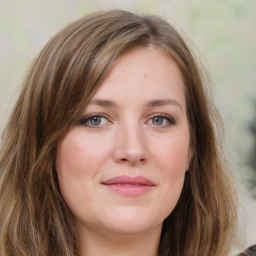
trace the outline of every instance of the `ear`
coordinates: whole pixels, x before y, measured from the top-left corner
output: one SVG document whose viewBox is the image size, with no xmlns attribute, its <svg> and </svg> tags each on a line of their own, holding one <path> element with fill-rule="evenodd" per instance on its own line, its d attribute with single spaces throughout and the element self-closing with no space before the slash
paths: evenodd
<svg viewBox="0 0 256 256">
<path fill-rule="evenodd" d="M 194 149 L 190 146 L 188 152 L 186 163 L 186 170 L 187 172 L 190 168 L 191 162 L 193 158 L 194 153 Z"/>
</svg>

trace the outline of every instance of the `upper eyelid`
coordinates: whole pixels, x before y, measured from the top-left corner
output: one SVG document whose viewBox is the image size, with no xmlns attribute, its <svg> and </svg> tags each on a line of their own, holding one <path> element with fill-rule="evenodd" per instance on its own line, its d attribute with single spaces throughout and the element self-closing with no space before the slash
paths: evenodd
<svg viewBox="0 0 256 256">
<path fill-rule="evenodd" d="M 149 114 L 148 117 L 154 116 L 152 117 L 157 116 L 168 117 L 172 117 L 170 116 L 172 115 L 160 112 L 156 112 L 156 113 Z"/>
<path fill-rule="evenodd" d="M 156 117 L 161 117 L 171 119 L 173 121 L 175 121 L 175 118 L 172 116 L 168 114 L 164 113 L 155 113 L 150 115 L 149 114 L 148 119 L 150 119 Z"/>
<path fill-rule="evenodd" d="M 109 122 L 110 120 L 110 119 L 106 114 L 100 113 L 93 113 L 91 114 L 85 115 L 81 118 L 79 119 L 78 124 L 81 124 L 88 120 L 88 119 L 96 116 L 97 117 L 101 117 L 106 118 Z"/>
<path fill-rule="evenodd" d="M 88 120 L 89 118 L 94 117 L 96 116 L 105 118 L 109 121 L 111 121 L 111 119 L 108 114 L 97 112 L 89 114 L 83 116 L 83 117 L 79 119 L 78 124 L 81 124 Z M 152 118 L 156 117 L 160 117 L 164 118 L 169 119 L 174 123 L 176 123 L 176 119 L 172 116 L 169 114 L 158 112 L 156 113 L 154 113 L 147 115 L 146 120 L 152 119 Z"/>
</svg>

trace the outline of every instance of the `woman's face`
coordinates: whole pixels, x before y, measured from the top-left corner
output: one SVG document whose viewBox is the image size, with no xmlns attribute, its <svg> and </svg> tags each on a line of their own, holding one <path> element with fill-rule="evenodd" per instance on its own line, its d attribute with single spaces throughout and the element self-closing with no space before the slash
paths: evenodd
<svg viewBox="0 0 256 256">
<path fill-rule="evenodd" d="M 108 77 L 102 84 L 85 110 L 77 125 L 73 126 L 58 145 L 57 156 L 57 172 L 61 193 L 76 218 L 78 227 L 82 230 L 93 230 L 98 232 L 133 233 L 161 230 L 162 222 L 173 210 L 180 196 L 184 181 L 185 172 L 189 169 L 191 154 L 189 146 L 189 127 L 186 112 L 183 81 L 179 69 L 173 60 L 154 47 L 149 47 L 135 50 L 123 56 L 117 63 Z"/>
</svg>

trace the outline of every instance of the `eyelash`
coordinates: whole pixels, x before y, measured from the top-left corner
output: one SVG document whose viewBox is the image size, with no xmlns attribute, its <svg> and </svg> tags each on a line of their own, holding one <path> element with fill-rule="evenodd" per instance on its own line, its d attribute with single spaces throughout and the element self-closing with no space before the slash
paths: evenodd
<svg viewBox="0 0 256 256">
<path fill-rule="evenodd" d="M 79 120 L 78 124 L 81 125 L 83 125 L 89 128 L 96 129 L 100 127 L 100 125 L 96 126 L 98 125 L 86 124 L 86 122 L 87 122 L 91 120 L 92 120 L 92 118 L 96 117 L 100 118 L 104 118 L 109 122 L 110 122 L 108 117 L 105 115 L 98 113 L 92 113 L 94 114 L 90 114 L 86 116 Z"/>
<path fill-rule="evenodd" d="M 153 120 L 155 118 L 161 118 L 167 121 L 169 123 L 163 127 L 164 126 L 159 126 L 161 129 L 161 127 L 163 128 L 168 127 L 172 125 L 175 125 L 176 123 L 175 119 L 169 115 L 161 113 L 155 113 L 157 114 L 153 114 L 152 117 L 151 115 L 149 120 Z M 152 125 L 154 125 L 153 123 Z M 157 126 L 156 124 L 155 126 Z"/>
<path fill-rule="evenodd" d="M 86 123 L 91 120 L 95 117 L 99 118 L 103 118 L 107 120 L 107 122 L 110 122 L 109 118 L 105 115 L 100 113 L 94 113 L 89 115 L 88 115 L 79 120 L 78 123 L 79 125 L 83 125 L 89 128 L 93 129 L 97 129 L 101 127 L 103 125 L 101 124 L 97 125 L 87 124 Z M 152 121 L 155 118 L 162 118 L 162 119 L 167 121 L 168 123 L 169 124 L 162 126 L 164 125 L 159 125 L 151 124 L 154 126 L 162 128 L 165 128 L 176 124 L 176 122 L 174 118 L 166 114 L 160 113 L 156 113 L 152 115 L 151 115 L 148 120 L 150 120 L 146 122 Z"/>
</svg>

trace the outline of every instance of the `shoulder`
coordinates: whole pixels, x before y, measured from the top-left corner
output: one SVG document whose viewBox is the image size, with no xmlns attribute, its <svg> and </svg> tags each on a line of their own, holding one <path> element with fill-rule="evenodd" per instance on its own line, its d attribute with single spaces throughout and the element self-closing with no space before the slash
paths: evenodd
<svg viewBox="0 0 256 256">
<path fill-rule="evenodd" d="M 243 252 L 238 255 L 239 256 L 256 256 L 256 244 L 254 245 L 253 245 L 248 248 Z"/>
</svg>

